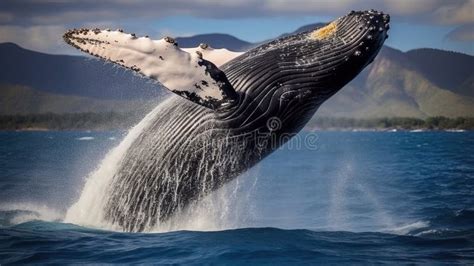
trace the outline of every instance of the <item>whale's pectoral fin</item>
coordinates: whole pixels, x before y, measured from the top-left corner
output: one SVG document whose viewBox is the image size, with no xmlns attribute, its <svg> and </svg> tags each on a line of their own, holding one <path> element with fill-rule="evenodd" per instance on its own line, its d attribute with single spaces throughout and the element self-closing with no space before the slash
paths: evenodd
<svg viewBox="0 0 474 266">
<path fill-rule="evenodd" d="M 64 38 L 67 43 L 83 51 L 100 58 L 113 62 L 137 72 L 142 75 L 160 82 L 169 90 L 183 97 L 208 108 L 219 110 L 233 105 L 237 100 L 238 96 L 224 73 L 213 63 L 204 59 L 201 52 L 188 53 L 180 49 L 172 38 L 167 37 L 160 40 L 152 40 L 147 37 L 137 37 L 133 34 L 126 34 L 120 30 L 116 31 L 93 29 L 79 29 L 66 32 Z"/>
<path fill-rule="evenodd" d="M 224 48 L 216 49 L 207 44 L 203 43 L 202 42 L 199 46 L 192 48 L 183 48 L 182 50 L 189 53 L 201 53 L 205 59 L 211 62 L 217 66 L 221 66 L 222 65 L 243 54 L 243 52 L 235 52 Z"/>
</svg>

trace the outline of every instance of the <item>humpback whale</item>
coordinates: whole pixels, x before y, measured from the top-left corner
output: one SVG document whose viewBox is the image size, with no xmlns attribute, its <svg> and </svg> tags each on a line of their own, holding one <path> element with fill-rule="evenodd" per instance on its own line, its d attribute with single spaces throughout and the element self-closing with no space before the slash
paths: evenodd
<svg viewBox="0 0 474 266">
<path fill-rule="evenodd" d="M 135 232 L 147 230 L 167 220 L 188 206 L 222 186 L 260 161 L 301 130 L 323 102 L 337 92 L 373 61 L 388 36 L 390 15 L 373 10 L 367 11 L 353 11 L 323 27 L 269 41 L 244 53 L 231 52 L 224 49 L 214 49 L 205 43 L 191 49 L 180 49 L 175 40 L 169 37 L 157 40 L 125 33 L 121 30 L 75 29 L 65 33 L 64 38 L 67 43 L 85 52 L 130 69 L 145 77 L 152 79 L 175 94 L 160 104 L 159 112 L 133 142 L 120 162 L 111 179 L 103 209 L 103 219 L 125 231 Z"/>
</svg>

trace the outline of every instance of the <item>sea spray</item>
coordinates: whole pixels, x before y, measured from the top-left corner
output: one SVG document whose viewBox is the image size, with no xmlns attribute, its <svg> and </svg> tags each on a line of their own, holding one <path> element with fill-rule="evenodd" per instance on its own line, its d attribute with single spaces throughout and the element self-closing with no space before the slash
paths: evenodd
<svg viewBox="0 0 474 266">
<path fill-rule="evenodd" d="M 366 209 L 365 213 L 357 213 L 357 219 L 366 221 L 367 225 L 371 230 L 384 231 L 390 230 L 390 228 L 396 228 L 397 224 L 384 203 L 372 188 L 372 182 L 370 177 L 358 177 L 354 174 L 361 171 L 367 166 L 358 165 L 354 163 L 356 161 L 352 155 L 349 155 L 348 158 L 341 159 L 341 166 L 335 173 L 331 187 L 331 193 L 330 193 L 326 228 L 333 231 L 362 231 L 367 229 L 362 227 L 353 221 L 355 219 L 353 209 Z"/>
<path fill-rule="evenodd" d="M 64 221 L 70 223 L 99 228 L 115 230 L 120 230 L 104 218 L 104 208 L 109 192 L 111 181 L 127 151 L 134 141 L 140 134 L 153 120 L 155 116 L 159 114 L 162 107 L 170 102 L 171 98 L 163 102 L 146 115 L 144 119 L 131 129 L 121 143 L 110 151 L 101 162 L 96 170 L 91 173 L 87 179 L 81 194 L 77 202 L 72 205 L 67 212 Z"/>
<path fill-rule="evenodd" d="M 182 211 L 175 214 L 167 221 L 145 229 L 146 232 L 165 232 L 182 230 L 201 231 L 217 231 L 254 226 L 251 221 L 256 217 L 255 208 L 256 201 L 254 203 L 252 196 L 256 191 L 258 180 L 260 173 L 260 169 L 257 165 L 257 167 L 235 179 L 216 191 L 199 200 L 192 203 Z"/>
<path fill-rule="evenodd" d="M 160 146 L 151 150 L 151 145 L 169 137 L 161 130 L 153 128 L 158 116 L 163 114 L 163 109 L 176 104 L 173 97 L 162 103 L 151 112 L 138 124 L 132 128 L 120 144 L 108 153 L 95 171 L 91 173 L 86 182 L 79 200 L 71 206 L 66 215 L 65 222 L 91 227 L 120 231 L 126 230 L 115 220 L 110 218 L 110 213 L 117 208 L 129 209 L 134 201 L 128 202 L 137 190 L 144 190 L 146 197 L 153 197 L 158 196 L 154 202 L 144 210 L 141 205 L 139 215 L 133 218 L 138 220 L 143 219 L 145 225 L 140 231 L 151 232 L 177 230 L 220 230 L 239 227 L 242 221 L 247 217 L 249 201 L 244 199 L 237 199 L 237 194 L 249 195 L 257 182 L 245 187 L 247 193 L 237 193 L 242 190 L 240 184 L 245 182 L 234 181 L 209 195 L 209 191 L 214 189 L 208 185 L 216 178 L 215 169 L 224 166 L 233 167 L 242 163 L 242 154 L 245 150 L 240 147 L 230 150 L 228 140 L 224 138 L 214 143 L 207 149 L 202 150 L 193 155 L 201 158 L 195 166 L 190 165 L 187 160 L 165 160 L 166 149 Z M 131 171 L 124 162 L 124 158 L 136 160 L 135 153 L 130 151 L 132 145 L 136 145 L 135 152 L 142 153 L 153 153 L 154 162 L 149 162 L 138 170 L 147 172 L 151 169 L 159 169 L 161 178 L 156 181 L 166 184 L 189 182 L 181 179 L 175 171 L 185 168 L 194 167 L 199 170 L 196 180 L 196 185 L 201 191 L 201 196 L 184 209 L 180 209 L 169 219 L 165 221 L 155 221 L 149 212 L 158 212 L 163 211 L 162 195 L 173 195 L 172 200 L 179 202 L 180 198 L 174 186 L 166 185 L 167 189 L 162 191 L 160 195 L 151 195 L 146 191 L 154 182 L 141 172 L 130 175 L 134 179 L 133 184 L 124 184 L 119 171 Z M 144 142 L 144 131 L 152 131 L 150 143 Z M 212 140 L 212 135 L 203 135 L 203 141 Z M 244 178 L 256 181 L 256 176 L 249 177 L 244 174 Z M 215 163 L 211 164 L 203 158 L 212 159 Z M 246 215 L 235 216 L 240 211 Z M 173 143 L 163 142 L 167 146 Z"/>
</svg>

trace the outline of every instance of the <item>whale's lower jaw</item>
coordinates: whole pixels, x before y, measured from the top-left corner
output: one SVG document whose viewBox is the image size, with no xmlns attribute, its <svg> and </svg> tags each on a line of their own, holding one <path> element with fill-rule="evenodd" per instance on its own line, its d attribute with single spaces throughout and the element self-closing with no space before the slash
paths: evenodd
<svg viewBox="0 0 474 266">
<path fill-rule="evenodd" d="M 161 104 L 161 113 L 157 114 L 150 126 L 144 130 L 129 149 L 113 179 L 105 208 L 106 220 L 125 231 L 133 232 L 151 230 L 185 208 L 191 202 L 200 198 L 217 189 L 252 166 L 288 140 L 289 132 L 298 132 L 300 125 L 288 125 L 283 129 L 280 119 L 272 122 L 271 118 L 246 129 L 232 128 L 228 122 L 223 122 L 214 112 L 177 97 L 172 97 Z M 288 137 L 282 139 L 283 134 Z"/>
</svg>

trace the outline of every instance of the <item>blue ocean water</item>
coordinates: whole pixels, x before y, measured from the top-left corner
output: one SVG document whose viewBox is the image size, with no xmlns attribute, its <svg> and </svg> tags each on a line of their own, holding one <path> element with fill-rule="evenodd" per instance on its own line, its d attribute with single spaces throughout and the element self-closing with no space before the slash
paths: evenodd
<svg viewBox="0 0 474 266">
<path fill-rule="evenodd" d="M 100 163 L 109 149 L 119 144 L 126 132 L 0 132 L 0 263 L 156 263 L 274 264 L 343 263 L 387 263 L 474 264 L 474 132 L 318 132 L 317 149 L 302 146 L 286 145 L 220 191 L 211 221 L 202 222 L 199 217 L 187 217 L 192 226 L 179 231 L 144 233 L 126 233 L 62 222 L 66 212 L 81 194 L 85 179 Z"/>
</svg>

